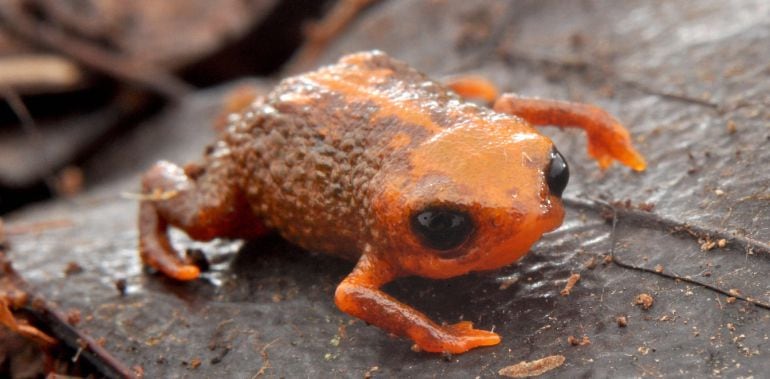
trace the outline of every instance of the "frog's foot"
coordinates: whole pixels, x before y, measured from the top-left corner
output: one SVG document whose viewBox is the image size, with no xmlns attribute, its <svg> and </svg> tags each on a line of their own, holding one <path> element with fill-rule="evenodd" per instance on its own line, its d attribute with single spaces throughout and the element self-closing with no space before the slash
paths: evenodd
<svg viewBox="0 0 770 379">
<path fill-rule="evenodd" d="M 199 277 L 200 269 L 196 266 L 185 262 L 176 252 L 169 241 L 167 233 L 168 224 L 161 216 L 153 203 L 144 200 L 140 206 L 139 219 L 139 229 L 140 239 L 139 246 L 140 256 L 143 263 L 157 270 L 167 276 L 176 280 L 185 281 L 193 280 Z"/>
<path fill-rule="evenodd" d="M 594 132 L 595 133 L 588 132 L 588 154 L 597 161 L 600 168 L 605 169 L 615 160 L 637 171 L 642 171 L 647 167 L 644 158 L 634 149 L 627 131 L 619 124 L 616 128 L 612 128 L 616 131 L 608 133 Z"/>
<path fill-rule="evenodd" d="M 430 352 L 460 354 L 477 347 L 495 345 L 500 342 L 500 338 L 496 333 L 472 328 L 472 323 L 466 321 L 451 325 L 444 326 L 437 324 L 418 311 L 402 303 L 381 291 L 379 287 L 393 279 L 397 275 L 392 266 L 380 258 L 365 255 L 362 256 L 353 272 L 339 285 L 335 293 L 335 302 L 341 310 L 396 335 L 410 337 L 421 350 Z"/>
<path fill-rule="evenodd" d="M 499 344 L 501 340 L 500 336 L 494 332 L 483 330 L 473 328 L 473 324 L 468 321 L 464 321 L 454 324 L 440 327 L 440 334 L 414 338 L 416 344 L 421 350 L 431 352 L 445 352 L 453 354 L 460 354 L 468 351 L 474 348 L 486 346 L 493 346 Z"/>
<path fill-rule="evenodd" d="M 237 176 L 228 171 L 228 165 L 224 162 L 206 165 L 212 169 L 195 166 L 189 166 L 185 169 L 168 162 L 159 162 L 143 176 L 143 189 L 144 197 L 140 205 L 139 220 L 139 248 L 142 261 L 149 266 L 174 279 L 184 281 L 196 279 L 200 273 L 200 268 L 182 259 L 172 246 L 168 238 L 168 227 L 173 226 L 183 230 L 193 239 L 207 241 L 217 237 L 232 238 L 253 238 L 267 233 L 267 229 L 260 220 L 252 215 L 251 209 L 233 181 Z"/>
<path fill-rule="evenodd" d="M 535 125 L 551 125 L 561 127 L 577 127 L 585 130 L 588 138 L 588 149 L 589 155 L 596 159 L 601 168 L 607 168 L 614 159 L 637 171 L 645 170 L 646 164 L 643 157 L 634 149 L 628 132 L 619 121 L 602 109 L 592 105 L 559 101 L 520 97 L 510 94 L 504 94 L 494 104 L 493 110 L 518 116 Z"/>
</svg>

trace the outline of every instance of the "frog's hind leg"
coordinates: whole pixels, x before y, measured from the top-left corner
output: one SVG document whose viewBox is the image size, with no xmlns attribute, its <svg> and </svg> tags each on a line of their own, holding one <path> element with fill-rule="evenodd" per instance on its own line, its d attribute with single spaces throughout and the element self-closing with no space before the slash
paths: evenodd
<svg viewBox="0 0 770 379">
<path fill-rule="evenodd" d="M 139 248 L 142 261 L 149 266 L 174 279 L 181 280 L 191 280 L 199 277 L 199 268 L 184 261 L 171 245 L 168 236 L 168 226 L 174 226 L 184 231 L 195 240 L 207 241 L 216 237 L 237 238 L 253 238 L 264 234 L 268 231 L 264 225 L 252 212 L 236 181 L 238 176 L 231 171 L 227 162 L 210 160 L 205 167 L 189 166 L 184 169 L 174 164 L 160 161 L 143 176 L 142 185 L 145 198 L 140 203 L 139 220 Z"/>
<path fill-rule="evenodd" d="M 445 79 L 444 82 L 450 89 L 465 99 L 472 100 L 481 100 L 489 104 L 493 104 L 496 99 L 498 98 L 499 92 L 496 86 L 484 77 L 475 75 L 461 75 Z"/>
<path fill-rule="evenodd" d="M 464 99 L 480 99 L 494 105 L 493 109 L 498 112 L 515 115 L 534 125 L 542 126 L 549 125 L 561 127 L 577 127 L 585 130 L 588 138 L 588 153 L 597 161 L 601 168 L 607 168 L 614 159 L 635 170 L 640 171 L 644 170 L 646 166 L 644 159 L 632 146 L 630 137 L 628 132 L 618 120 L 602 109 L 593 105 L 542 99 L 521 97 L 511 94 L 504 94 L 498 98 L 498 91 L 495 85 L 481 76 L 467 75 L 446 79 L 445 84 Z"/>
<path fill-rule="evenodd" d="M 512 94 L 504 94 L 495 103 L 493 107 L 495 111 L 519 116 L 530 123 L 536 125 L 549 125 L 561 127 L 577 127 L 586 131 L 588 139 L 588 154 L 594 158 L 602 169 L 606 168 L 615 160 L 637 171 L 645 170 L 646 165 L 644 158 L 633 147 L 629 133 L 619 121 L 603 109 L 592 105 L 562 101 L 520 97 Z"/>
</svg>

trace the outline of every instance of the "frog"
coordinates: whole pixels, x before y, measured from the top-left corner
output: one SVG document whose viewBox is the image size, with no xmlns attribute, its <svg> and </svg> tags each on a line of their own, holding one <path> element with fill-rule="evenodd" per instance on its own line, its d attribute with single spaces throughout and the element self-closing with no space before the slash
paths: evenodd
<svg viewBox="0 0 770 379">
<path fill-rule="evenodd" d="M 354 269 L 337 286 L 333 296 L 336 306 L 343 312 L 394 335 L 408 337 L 420 351 L 455 354 L 501 343 L 498 333 L 474 328 L 471 321 L 443 325 L 382 291 L 382 285 L 406 276 L 442 279 L 504 267 L 520 260 L 544 234 L 560 226 L 565 216 L 561 197 L 569 179 L 569 165 L 550 138 L 540 133 L 533 124 L 585 129 L 589 152 L 603 170 L 616 160 L 636 171 L 645 170 L 645 159 L 636 151 L 624 126 L 607 112 L 593 105 L 498 94 L 490 83 L 478 78 L 459 78 L 442 83 L 379 50 L 348 54 L 332 64 L 281 80 L 268 94 L 259 96 L 238 113 L 232 113 L 216 141 L 207 147 L 201 161 L 181 166 L 165 161 L 158 162 L 142 176 L 142 191 L 147 197 L 139 203 L 139 254 L 144 265 L 178 282 L 199 279 L 200 269 L 177 253 L 167 236 L 170 227 L 179 229 L 195 240 L 208 241 L 216 238 L 255 239 L 273 231 L 305 250 L 324 253 L 355 261 Z M 491 107 L 469 99 L 478 97 L 495 102 Z"/>
</svg>

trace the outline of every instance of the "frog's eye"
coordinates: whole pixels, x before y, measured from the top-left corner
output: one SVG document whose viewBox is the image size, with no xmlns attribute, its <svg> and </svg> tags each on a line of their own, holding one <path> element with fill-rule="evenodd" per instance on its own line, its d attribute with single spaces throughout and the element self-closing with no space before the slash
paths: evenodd
<svg viewBox="0 0 770 379">
<path fill-rule="evenodd" d="M 451 250 L 461 245 L 467 240 L 474 230 L 474 224 L 470 215 L 465 212 L 438 206 L 430 206 L 418 212 L 411 217 L 411 227 L 413 232 L 420 240 L 423 245 L 429 248 L 442 251 Z"/>
<path fill-rule="evenodd" d="M 565 159 L 557 149 L 554 146 L 550 154 L 550 161 L 546 171 L 546 180 L 551 193 L 551 194 L 560 198 L 569 180 L 569 169 Z"/>
</svg>

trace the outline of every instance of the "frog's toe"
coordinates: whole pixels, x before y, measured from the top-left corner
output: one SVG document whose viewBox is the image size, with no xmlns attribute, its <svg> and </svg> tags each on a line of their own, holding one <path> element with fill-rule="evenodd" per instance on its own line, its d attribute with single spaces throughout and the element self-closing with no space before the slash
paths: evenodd
<svg viewBox="0 0 770 379">
<path fill-rule="evenodd" d="M 638 153 L 629 142 L 619 142 L 615 144 L 593 143 L 589 140 L 588 148 L 588 152 L 591 157 L 596 160 L 601 169 L 606 169 L 616 160 L 622 164 L 636 171 L 643 171 L 646 167 L 645 159 Z"/>
<path fill-rule="evenodd" d="M 200 270 L 197 266 L 191 265 L 186 265 L 175 268 L 174 272 L 169 274 L 169 276 L 177 280 L 182 281 L 188 281 L 196 279 L 200 276 Z"/>
<path fill-rule="evenodd" d="M 456 343 L 450 343 L 445 347 L 445 351 L 455 354 L 463 353 L 477 347 L 498 345 L 501 341 L 501 337 L 497 334 L 490 331 L 478 329 L 474 329 L 472 323 L 467 321 L 463 321 L 456 324 L 452 325 L 446 327 L 450 333 L 455 337 Z"/>
</svg>

